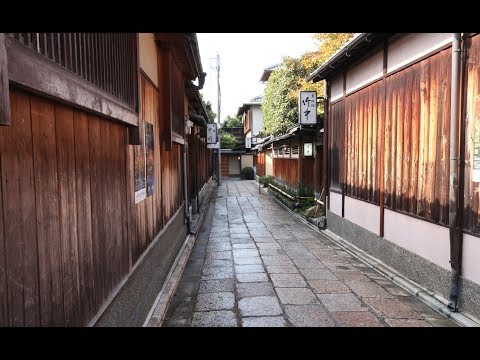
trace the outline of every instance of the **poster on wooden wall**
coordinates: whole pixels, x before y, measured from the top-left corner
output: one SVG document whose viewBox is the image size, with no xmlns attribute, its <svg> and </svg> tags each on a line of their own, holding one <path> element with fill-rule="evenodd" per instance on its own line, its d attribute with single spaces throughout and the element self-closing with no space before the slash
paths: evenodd
<svg viewBox="0 0 480 360">
<path fill-rule="evenodd" d="M 140 145 L 134 145 L 134 171 L 135 193 L 135 205 L 141 201 L 146 198 L 146 172 L 145 139 L 144 122 L 139 119 Z"/>
<path fill-rule="evenodd" d="M 154 192 L 154 143 L 153 124 L 145 123 L 144 130 L 145 128 L 145 143 L 146 165 L 146 197 L 151 196 Z"/>
</svg>

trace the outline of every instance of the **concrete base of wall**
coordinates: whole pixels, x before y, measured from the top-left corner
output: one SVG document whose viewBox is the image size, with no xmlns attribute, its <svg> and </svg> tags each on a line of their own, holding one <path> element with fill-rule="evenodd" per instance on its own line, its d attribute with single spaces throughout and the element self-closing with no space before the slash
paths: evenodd
<svg viewBox="0 0 480 360">
<path fill-rule="evenodd" d="M 407 278 L 417 283 L 438 295 L 442 298 L 447 299 L 450 291 L 450 272 L 410 251 L 403 248 L 327 210 L 327 229 L 391 267 Z M 472 281 L 461 277 L 460 282 L 459 311 L 469 314 L 476 318 L 480 318 L 480 286 Z"/>
<path fill-rule="evenodd" d="M 99 318 L 94 325 L 100 327 L 141 327 L 154 303 L 163 285 L 167 275 L 187 235 L 188 230 L 185 221 L 184 211 L 182 206 L 160 236 L 154 240 L 154 244 L 151 248 L 147 249 L 144 256 L 136 266 L 126 281 Z"/>
</svg>

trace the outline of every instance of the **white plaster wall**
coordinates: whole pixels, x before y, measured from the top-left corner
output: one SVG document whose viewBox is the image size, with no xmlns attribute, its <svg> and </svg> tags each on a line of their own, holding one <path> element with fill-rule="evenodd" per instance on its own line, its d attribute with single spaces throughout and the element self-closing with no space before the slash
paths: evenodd
<svg viewBox="0 0 480 360">
<path fill-rule="evenodd" d="M 463 242 L 463 261 L 462 272 L 463 276 L 473 281 L 478 284 L 480 284 L 480 237 L 475 237 L 464 233 Z"/>
<path fill-rule="evenodd" d="M 387 72 L 390 72 L 421 57 L 426 54 L 447 44 L 452 42 L 453 34 L 451 33 L 413 33 L 401 37 L 397 39 L 392 40 L 388 47 L 387 62 Z"/>
<path fill-rule="evenodd" d="M 157 55 L 156 46 L 153 33 L 139 33 L 139 61 L 141 69 L 147 74 L 154 84 L 158 86 L 158 78 Z"/>
<path fill-rule="evenodd" d="M 265 175 L 269 175 L 273 176 L 273 161 L 271 153 L 271 150 L 267 150 L 266 152 L 265 161 Z"/>
<path fill-rule="evenodd" d="M 411 251 L 448 270 L 451 269 L 449 262 L 450 253 L 449 236 L 449 232 L 448 228 L 434 224 L 389 210 L 385 208 L 384 217 L 384 238 L 392 242 L 401 247 Z"/>
<path fill-rule="evenodd" d="M 345 196 L 344 218 L 366 229 L 375 234 L 379 235 L 379 228 L 380 210 L 379 206 Z"/>
<path fill-rule="evenodd" d="M 253 116 L 252 125 L 252 131 L 253 135 L 256 135 L 262 130 L 263 124 L 262 110 L 260 105 L 256 105 L 252 106 L 252 118 Z"/>
<path fill-rule="evenodd" d="M 364 60 L 360 63 L 351 69 L 349 69 L 346 75 L 346 95 L 354 91 L 370 82 L 380 78 L 383 76 L 383 46 L 377 49 L 369 55 L 367 59 Z"/>
<path fill-rule="evenodd" d="M 332 102 L 336 100 L 341 98 L 343 95 L 343 77 L 344 76 L 340 75 L 331 80 L 330 87 L 330 101 Z M 317 96 L 318 98 L 318 93 Z"/>
<path fill-rule="evenodd" d="M 241 169 L 243 169 L 245 167 L 252 167 L 253 169 L 253 155 L 241 155 Z"/>
<path fill-rule="evenodd" d="M 330 190 L 330 200 L 329 198 L 330 203 L 330 207 L 329 211 L 334 213 L 337 215 L 342 216 L 342 195 L 337 193 L 331 192 Z"/>
</svg>

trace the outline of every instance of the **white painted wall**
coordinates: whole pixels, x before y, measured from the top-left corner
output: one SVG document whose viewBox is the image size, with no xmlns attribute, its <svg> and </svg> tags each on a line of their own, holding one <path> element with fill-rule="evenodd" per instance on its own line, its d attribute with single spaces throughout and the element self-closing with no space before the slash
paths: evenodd
<svg viewBox="0 0 480 360">
<path fill-rule="evenodd" d="M 475 237 L 464 233 L 463 244 L 463 260 L 462 272 L 463 276 L 473 281 L 478 284 L 480 284 L 480 237 Z"/>
<path fill-rule="evenodd" d="M 379 222 L 380 210 L 379 206 L 375 205 L 346 196 L 345 195 L 344 213 L 344 217 L 348 220 L 366 229 L 375 234 L 379 235 Z"/>
<path fill-rule="evenodd" d="M 390 72 L 429 53 L 430 52 L 452 42 L 453 34 L 451 33 L 412 33 L 393 40 L 392 40 L 388 47 L 387 62 L 387 72 Z"/>
<path fill-rule="evenodd" d="M 266 150 L 265 163 L 265 175 L 269 175 L 273 176 L 273 165 L 272 150 Z"/>
<path fill-rule="evenodd" d="M 383 45 L 369 54 L 367 58 L 351 69 L 347 72 L 346 77 L 346 95 L 369 83 L 383 76 Z"/>
<path fill-rule="evenodd" d="M 252 167 L 253 169 L 253 155 L 241 155 L 241 169 L 243 169 L 245 167 Z"/>
<path fill-rule="evenodd" d="M 330 87 L 330 101 L 332 102 L 339 99 L 343 96 L 343 77 L 344 76 L 340 75 L 331 80 Z"/>
<path fill-rule="evenodd" d="M 342 195 L 337 193 L 331 192 L 330 190 L 330 200 L 329 198 L 330 203 L 330 207 L 329 211 L 334 213 L 339 216 L 342 216 Z"/>
<path fill-rule="evenodd" d="M 139 63 L 141 68 L 148 76 L 154 84 L 158 86 L 158 76 L 157 57 L 157 53 L 156 46 L 153 33 L 139 33 Z"/>
<path fill-rule="evenodd" d="M 263 125 L 263 121 L 261 105 L 253 105 L 251 106 L 252 112 L 252 131 L 253 135 L 257 135 L 262 129 Z"/>
<path fill-rule="evenodd" d="M 449 232 L 448 228 L 434 224 L 386 209 L 384 215 L 384 238 L 392 242 L 401 247 L 411 251 L 450 271 L 449 256 L 450 252 L 449 243 Z"/>
</svg>

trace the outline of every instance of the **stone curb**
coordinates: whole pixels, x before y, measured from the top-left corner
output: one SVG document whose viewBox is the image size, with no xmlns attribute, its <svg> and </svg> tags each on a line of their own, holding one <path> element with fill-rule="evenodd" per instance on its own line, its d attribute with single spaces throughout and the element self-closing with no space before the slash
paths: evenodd
<svg viewBox="0 0 480 360">
<path fill-rule="evenodd" d="M 158 295 L 142 327 L 161 327 L 169 305 L 172 298 L 176 290 L 189 258 L 197 236 L 196 233 L 187 236 L 167 276 L 163 286 Z M 202 209 L 198 221 L 197 220 L 196 232 L 200 229 L 202 225 L 209 207 L 209 200 L 214 184 L 208 191 L 208 195 L 202 205 Z"/>
<path fill-rule="evenodd" d="M 447 307 L 448 302 L 443 298 L 400 274 L 396 270 L 370 255 L 363 250 L 355 246 L 331 231 L 327 229 L 322 231 L 299 215 L 294 212 L 270 194 L 267 194 L 276 202 L 293 215 L 310 227 L 325 236 L 346 251 L 357 258 L 370 267 L 376 270 L 396 284 L 408 292 L 416 297 L 434 310 L 449 318 L 460 326 L 467 327 L 480 327 L 480 320 L 465 314 L 458 312 L 454 312 Z"/>
</svg>

